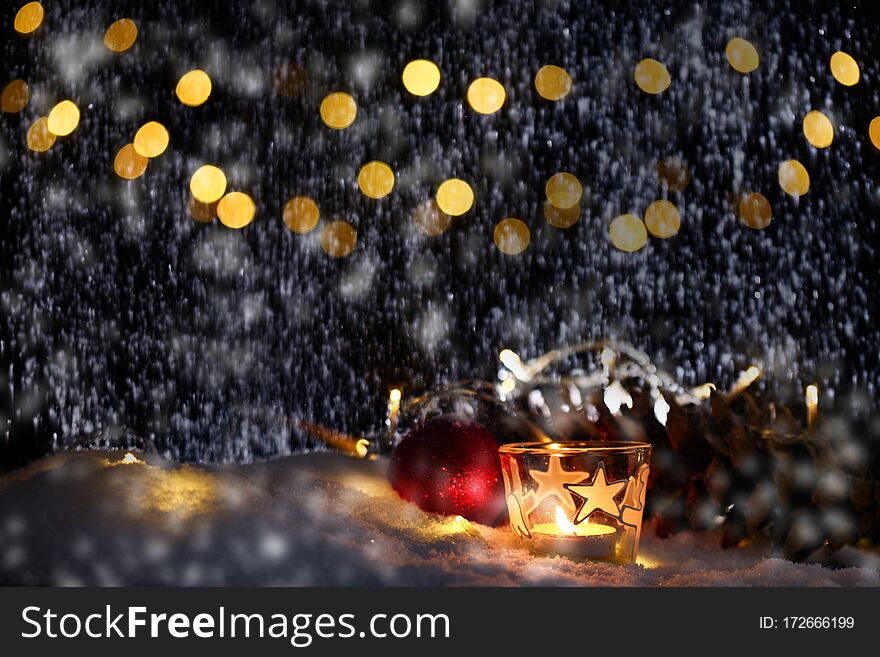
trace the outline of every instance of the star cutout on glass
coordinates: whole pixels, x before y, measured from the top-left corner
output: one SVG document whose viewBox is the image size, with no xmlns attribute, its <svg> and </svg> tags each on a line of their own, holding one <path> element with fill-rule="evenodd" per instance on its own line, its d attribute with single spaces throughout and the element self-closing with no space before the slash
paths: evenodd
<svg viewBox="0 0 880 657">
<path fill-rule="evenodd" d="M 600 462 L 595 476 L 591 484 L 565 484 L 565 488 L 584 501 L 575 515 L 574 524 L 579 524 L 596 511 L 600 510 L 615 518 L 619 518 L 620 512 L 620 505 L 614 499 L 627 484 L 626 480 L 608 483 L 606 478 L 604 462 Z"/>
<path fill-rule="evenodd" d="M 530 475 L 539 484 L 535 494 L 535 506 L 550 496 L 556 496 L 571 513 L 577 508 L 570 493 L 564 488 L 569 484 L 578 484 L 590 478 L 581 472 L 574 472 L 563 470 L 561 459 L 555 456 L 550 456 L 547 471 L 530 470 Z"/>
</svg>

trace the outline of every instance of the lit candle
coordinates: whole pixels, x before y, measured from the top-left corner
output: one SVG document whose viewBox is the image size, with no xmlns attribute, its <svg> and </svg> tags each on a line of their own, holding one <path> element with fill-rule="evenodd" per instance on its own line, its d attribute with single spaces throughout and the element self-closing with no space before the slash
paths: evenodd
<svg viewBox="0 0 880 657">
<path fill-rule="evenodd" d="M 806 386 L 805 398 L 807 414 L 807 424 L 809 428 L 813 428 L 817 422 L 818 416 L 818 387 L 814 384 Z"/>
<path fill-rule="evenodd" d="M 515 538 L 532 551 L 544 554 L 558 554 L 577 559 L 591 559 L 621 563 L 631 563 L 637 556 L 649 471 L 650 443 L 607 441 L 572 441 L 563 443 L 545 442 L 511 443 L 499 447 L 511 530 Z"/>
<path fill-rule="evenodd" d="M 534 537 L 534 547 L 537 551 L 554 554 L 561 554 L 573 557 L 596 558 L 611 558 L 615 556 L 616 537 L 617 529 L 607 525 L 585 522 L 576 525 L 571 522 L 562 508 L 557 506 L 555 514 L 555 522 L 547 522 L 536 524 L 531 530 Z"/>
</svg>

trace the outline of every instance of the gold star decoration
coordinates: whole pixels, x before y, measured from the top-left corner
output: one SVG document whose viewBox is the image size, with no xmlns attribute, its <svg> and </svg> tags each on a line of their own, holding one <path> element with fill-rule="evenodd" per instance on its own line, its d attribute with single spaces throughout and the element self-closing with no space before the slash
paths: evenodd
<svg viewBox="0 0 880 657">
<path fill-rule="evenodd" d="M 575 515 L 574 524 L 578 524 L 586 519 L 596 511 L 600 510 L 617 519 L 620 514 L 620 506 L 614 499 L 627 484 L 626 480 L 608 483 L 606 478 L 604 462 L 600 462 L 595 476 L 591 484 L 565 484 L 565 488 L 584 501 Z"/>
<path fill-rule="evenodd" d="M 534 494 L 535 498 L 534 505 L 538 506 L 543 500 L 551 496 L 556 496 L 570 512 L 574 512 L 576 508 L 573 498 L 565 488 L 570 484 L 578 484 L 586 481 L 589 477 L 580 472 L 572 472 L 564 470 L 560 458 L 555 456 L 550 456 L 547 471 L 530 470 L 530 475 L 538 483 L 538 487 Z"/>
</svg>

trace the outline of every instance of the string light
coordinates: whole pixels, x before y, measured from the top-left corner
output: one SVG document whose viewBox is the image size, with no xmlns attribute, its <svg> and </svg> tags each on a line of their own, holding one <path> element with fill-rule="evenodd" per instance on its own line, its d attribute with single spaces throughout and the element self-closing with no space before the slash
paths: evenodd
<svg viewBox="0 0 880 657">
<path fill-rule="evenodd" d="M 219 200 L 224 194 L 227 182 L 225 175 L 222 170 L 212 165 L 204 165 L 197 170 L 190 179 L 190 190 L 192 195 L 197 201 L 210 204 Z"/>
<path fill-rule="evenodd" d="M 112 51 L 117 52 L 123 52 L 129 49 L 135 43 L 138 33 L 138 29 L 135 23 L 131 19 L 123 18 L 110 25 L 105 32 L 104 41 L 105 46 Z"/>
<path fill-rule="evenodd" d="M 370 198 L 379 199 L 384 197 L 391 193 L 394 185 L 395 179 L 394 173 L 386 163 L 378 161 L 373 161 L 364 165 L 359 172 L 357 179 L 358 185 L 361 193 Z"/>
<path fill-rule="evenodd" d="M 256 208 L 253 199 L 245 193 L 239 192 L 232 192 L 222 197 L 217 206 L 217 215 L 222 224 L 230 228 L 239 229 L 244 227 L 251 223 L 254 217 Z"/>
<path fill-rule="evenodd" d="M 80 112 L 76 104 L 69 100 L 64 100 L 56 105 L 50 112 L 48 116 L 48 128 L 55 136 L 66 136 L 72 133 L 78 125 L 80 118 Z"/>
<path fill-rule="evenodd" d="M 842 51 L 837 51 L 831 56 L 829 64 L 832 74 L 836 81 L 845 86 L 852 86 L 858 83 L 860 78 L 860 71 L 857 61 L 850 55 Z"/>
<path fill-rule="evenodd" d="M 207 101 L 212 91 L 212 83 L 211 79 L 205 71 L 198 69 L 194 69 L 184 74 L 178 81 L 175 92 L 178 99 L 185 105 L 193 107 L 199 106 Z"/>
<path fill-rule="evenodd" d="M 26 142 L 29 149 L 36 152 L 44 152 L 53 146 L 56 140 L 56 136 L 49 131 L 47 117 L 41 117 L 34 122 L 29 129 L 26 138 Z"/>
<path fill-rule="evenodd" d="M 413 213 L 412 218 L 414 223 L 419 231 L 425 235 L 432 237 L 437 236 L 445 232 L 450 224 L 451 218 L 449 214 L 442 211 L 435 200 L 427 200 L 417 206 Z"/>
<path fill-rule="evenodd" d="M 485 77 L 474 80 L 470 85 L 467 92 L 467 100 L 471 107 L 477 112 L 483 114 L 492 114 L 498 111 L 503 106 L 506 96 L 505 90 L 501 83 L 491 78 Z"/>
<path fill-rule="evenodd" d="M 739 37 L 734 37 L 728 41 L 725 51 L 726 57 L 731 67 L 738 72 L 743 74 L 747 74 L 757 69 L 760 61 L 759 55 L 753 44 L 746 40 Z"/>
<path fill-rule="evenodd" d="M 441 78 L 440 70 L 433 62 L 423 59 L 417 59 L 409 62 L 405 67 L 402 74 L 402 80 L 404 85 L 408 92 L 416 96 L 424 97 L 431 94 L 438 88 Z"/>
<path fill-rule="evenodd" d="M 806 194 L 809 190 L 810 184 L 809 174 L 803 165 L 798 160 L 789 160 L 784 162 L 779 166 L 778 173 L 778 181 L 781 188 L 788 194 L 796 198 Z"/>
<path fill-rule="evenodd" d="M 807 426 L 812 429 L 816 424 L 818 417 L 818 388 L 816 384 L 811 384 L 806 387 L 805 394 L 805 400 L 807 415 Z"/>
<path fill-rule="evenodd" d="M 545 202 L 543 210 L 544 216 L 548 223 L 556 228 L 565 229 L 571 227 L 579 220 L 580 214 L 580 205 L 576 204 L 568 208 L 557 208 L 549 199 Z"/>
<path fill-rule="evenodd" d="M 451 216 L 459 216 L 467 212 L 472 207 L 474 200 L 474 193 L 471 187 L 468 183 L 460 179 L 455 178 L 444 181 L 439 187 L 436 196 L 437 205 L 445 213 Z"/>
<path fill-rule="evenodd" d="M 14 29 L 21 34 L 28 34 L 33 32 L 39 27 L 43 20 L 44 16 L 44 10 L 42 6 L 39 2 L 29 2 L 20 8 L 15 17 L 14 22 Z"/>
<path fill-rule="evenodd" d="M 528 226 L 521 220 L 514 218 L 506 218 L 496 225 L 493 236 L 494 243 L 499 250 L 508 255 L 518 255 L 527 249 L 530 241 L 530 232 Z"/>
<path fill-rule="evenodd" d="M 803 119 L 803 131 L 810 144 L 817 148 L 825 148 L 831 145 L 834 135 L 834 131 L 832 123 L 823 113 L 814 110 L 809 112 Z"/>
<path fill-rule="evenodd" d="M 114 160 L 114 171 L 120 177 L 127 180 L 133 180 L 143 175 L 147 168 L 148 164 L 148 158 L 138 153 L 133 144 L 125 144 L 118 152 Z"/>
<path fill-rule="evenodd" d="M 565 97 L 571 91 L 572 81 L 566 70 L 554 65 L 547 65 L 540 68 L 535 77 L 535 87 L 540 96 L 548 100 L 554 101 L 558 101 Z"/>
<path fill-rule="evenodd" d="M 133 141 L 134 148 L 141 155 L 148 158 L 155 158 L 162 154 L 167 148 L 169 141 L 169 135 L 167 129 L 160 123 L 152 121 L 143 125 L 137 132 Z"/>
<path fill-rule="evenodd" d="M 637 85 L 643 92 L 653 95 L 661 93 L 667 89 L 671 83 L 670 75 L 664 64 L 654 59 L 647 58 L 640 61 L 635 68 L 634 73 L 634 78 Z"/>
<path fill-rule="evenodd" d="M 323 121 L 328 127 L 339 130 L 347 128 L 354 122 L 357 112 L 357 105 L 353 98 L 348 94 L 341 92 L 336 92 L 330 94 L 324 98 L 320 106 L 320 115 Z"/>
<path fill-rule="evenodd" d="M 873 118 L 869 125 L 869 137 L 874 147 L 880 150 L 880 116 L 876 116 L 878 117 Z"/>
<path fill-rule="evenodd" d="M 741 200 L 739 207 L 739 213 L 740 217 L 745 224 L 751 228 L 760 230 L 765 228 L 772 222 L 772 210 L 768 200 L 764 196 L 759 193 L 750 193 Z"/>
<path fill-rule="evenodd" d="M 615 218 L 612 222 L 609 228 L 609 236 L 613 245 L 620 250 L 629 253 L 635 252 L 644 247 L 647 242 L 647 230 L 645 225 L 639 217 L 631 214 L 624 214 Z"/>
<path fill-rule="evenodd" d="M 571 208 L 579 203 L 582 196 L 582 185 L 576 176 L 567 172 L 561 172 L 552 176 L 547 182 L 545 186 L 545 194 L 550 203 L 560 209 L 566 209 Z"/>
<path fill-rule="evenodd" d="M 338 220 L 329 223 L 323 229 L 320 236 L 320 241 L 322 249 L 330 256 L 336 258 L 342 258 L 346 257 L 352 253 L 356 245 L 357 237 L 357 233 L 353 226 L 345 221 Z"/>
<path fill-rule="evenodd" d="M 658 238 L 665 239 L 672 237 L 678 233 L 680 229 L 681 221 L 680 212 L 674 204 L 666 200 L 659 200 L 654 202 L 646 209 L 644 222 L 648 231 L 654 236 Z"/>
<path fill-rule="evenodd" d="M 732 400 L 740 394 L 759 378 L 761 374 L 761 370 L 756 366 L 752 365 L 740 374 L 740 375 L 727 395 L 727 400 Z"/>
<path fill-rule="evenodd" d="M 665 158 L 658 163 L 656 168 L 659 184 L 663 187 L 672 192 L 681 192 L 689 183 L 691 178 L 689 170 L 685 162 L 680 157 L 672 155 Z"/>
<path fill-rule="evenodd" d="M 288 229 L 299 234 L 305 234 L 310 232 L 316 227 L 319 220 L 320 214 L 317 204 L 311 198 L 303 196 L 297 196 L 288 200 L 283 209 L 283 220 Z"/>
<path fill-rule="evenodd" d="M 17 113 L 23 110 L 28 104 L 30 97 L 29 87 L 25 81 L 20 79 L 16 79 L 8 83 L 4 88 L 0 97 L 0 108 L 3 112 L 10 113 Z"/>
</svg>

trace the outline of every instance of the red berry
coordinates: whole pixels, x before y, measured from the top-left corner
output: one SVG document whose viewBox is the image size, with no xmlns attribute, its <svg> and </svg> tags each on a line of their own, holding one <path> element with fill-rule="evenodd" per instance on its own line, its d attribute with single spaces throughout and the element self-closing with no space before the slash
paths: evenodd
<svg viewBox="0 0 880 657">
<path fill-rule="evenodd" d="M 405 436 L 392 453 L 388 476 L 392 486 L 401 497 L 417 505 L 421 510 L 447 515 L 459 515 L 479 523 L 493 525 L 504 519 L 506 509 L 502 476 L 496 440 L 488 430 L 478 424 L 449 416 L 439 416 L 413 429 Z"/>
</svg>

